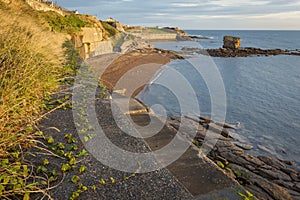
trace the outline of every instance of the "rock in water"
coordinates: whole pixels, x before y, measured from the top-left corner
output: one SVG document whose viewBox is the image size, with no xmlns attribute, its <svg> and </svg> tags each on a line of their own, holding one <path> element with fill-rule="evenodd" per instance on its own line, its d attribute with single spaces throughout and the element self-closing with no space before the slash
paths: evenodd
<svg viewBox="0 0 300 200">
<path fill-rule="evenodd" d="M 238 49 L 240 47 L 240 43 L 241 39 L 237 37 L 229 36 L 224 36 L 223 41 L 223 48 L 234 49 Z"/>
<path fill-rule="evenodd" d="M 236 146 L 241 148 L 245 150 L 251 150 L 254 148 L 252 147 L 254 146 L 245 144 L 238 142 L 233 142 Z"/>
<path fill-rule="evenodd" d="M 229 136 L 229 131 L 225 129 L 224 128 L 219 126 L 216 124 L 210 123 L 208 126 L 208 128 L 209 130 L 214 132 L 216 133 L 220 133 L 223 137 L 228 138 Z"/>
</svg>

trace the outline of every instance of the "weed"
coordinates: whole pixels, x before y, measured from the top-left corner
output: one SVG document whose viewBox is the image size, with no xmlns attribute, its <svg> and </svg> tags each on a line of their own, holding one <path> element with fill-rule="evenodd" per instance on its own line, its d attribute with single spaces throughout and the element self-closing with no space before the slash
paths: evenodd
<svg viewBox="0 0 300 200">
<path fill-rule="evenodd" d="M 77 183 L 79 180 L 80 179 L 79 176 L 73 176 L 71 180 L 73 183 Z"/>
<path fill-rule="evenodd" d="M 82 166 L 79 168 L 79 172 L 82 173 L 85 171 L 85 166 Z"/>
<path fill-rule="evenodd" d="M 67 163 L 66 164 L 62 164 L 61 169 L 62 172 L 65 172 L 71 170 L 71 166 Z"/>
<path fill-rule="evenodd" d="M 76 156 L 79 157 L 83 157 L 88 155 L 88 154 L 84 148 L 81 152 L 80 150 L 80 153 Z"/>
<path fill-rule="evenodd" d="M 245 190 L 246 194 L 242 193 L 244 192 L 238 191 L 238 193 L 242 198 L 244 200 L 254 200 L 255 198 L 253 194 L 247 190 L 246 191 Z"/>
<path fill-rule="evenodd" d="M 225 166 L 222 162 L 218 161 L 217 160 L 217 164 L 220 168 L 224 169 L 225 167 Z"/>
<path fill-rule="evenodd" d="M 44 166 L 49 165 L 49 160 L 48 159 L 44 159 L 43 162 L 43 164 Z"/>
<path fill-rule="evenodd" d="M 72 41 L 65 41 L 63 45 L 64 50 L 65 49 L 66 63 L 64 67 L 64 72 L 63 77 L 67 77 L 69 76 L 74 77 L 77 73 L 81 65 L 82 60 L 79 53 L 75 48 L 71 42 Z"/>
</svg>

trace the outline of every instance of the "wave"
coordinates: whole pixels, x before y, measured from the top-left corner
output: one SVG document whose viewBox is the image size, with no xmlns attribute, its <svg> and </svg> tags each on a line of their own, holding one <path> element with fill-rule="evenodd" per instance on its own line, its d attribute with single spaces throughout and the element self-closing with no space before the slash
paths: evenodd
<svg viewBox="0 0 300 200">
<path fill-rule="evenodd" d="M 190 35 L 190 37 L 198 39 L 215 39 L 215 37 L 211 36 L 197 35 Z"/>
</svg>

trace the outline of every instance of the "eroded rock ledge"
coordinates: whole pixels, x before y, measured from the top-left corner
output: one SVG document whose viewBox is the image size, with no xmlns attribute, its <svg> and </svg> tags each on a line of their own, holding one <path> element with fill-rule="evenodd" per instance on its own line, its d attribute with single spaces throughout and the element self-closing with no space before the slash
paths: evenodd
<svg viewBox="0 0 300 200">
<path fill-rule="evenodd" d="M 208 147 L 211 150 L 207 156 L 217 164 L 223 171 L 236 180 L 259 199 L 274 199 L 279 200 L 300 199 L 300 171 L 293 167 L 293 163 L 289 161 L 279 160 L 278 159 L 265 156 L 256 156 L 245 153 L 242 143 L 234 143 L 233 141 L 238 139 L 233 133 L 222 127 L 231 127 L 226 124 L 214 123 L 212 120 L 199 117 L 186 117 L 184 118 L 188 119 L 188 123 L 184 123 L 183 128 L 182 126 L 180 117 L 168 117 L 168 123 L 176 129 L 180 129 L 182 133 L 189 137 L 196 128 L 197 130 L 197 135 L 193 140 L 196 145 L 204 149 Z M 219 135 L 216 130 L 222 133 Z M 218 140 L 214 146 L 214 141 Z M 207 127 L 215 127 L 212 129 Z"/>
<path fill-rule="evenodd" d="M 197 53 L 214 57 L 242 57 L 257 56 L 261 56 L 282 55 L 291 55 L 300 56 L 300 49 L 292 50 L 272 49 L 264 49 L 249 47 L 247 47 L 235 49 L 225 48 L 211 49 L 191 48 L 186 47 L 182 48 L 182 51 L 190 53 Z"/>
</svg>

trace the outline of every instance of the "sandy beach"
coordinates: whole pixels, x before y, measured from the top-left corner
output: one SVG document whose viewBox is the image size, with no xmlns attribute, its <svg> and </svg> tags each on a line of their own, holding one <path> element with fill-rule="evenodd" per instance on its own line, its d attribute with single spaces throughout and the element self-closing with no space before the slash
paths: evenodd
<svg viewBox="0 0 300 200">
<path fill-rule="evenodd" d="M 87 60 L 87 63 L 95 69 L 97 70 L 101 81 L 105 85 L 111 90 L 126 90 L 126 96 L 130 96 L 134 97 L 141 91 L 144 85 L 148 83 L 162 66 L 168 63 L 173 59 L 182 59 L 183 57 L 173 52 L 165 50 L 153 48 L 146 48 L 139 50 L 134 50 L 128 53 L 120 55 L 106 55 L 107 56 L 114 56 L 113 60 L 114 61 L 107 66 L 103 65 L 103 61 L 101 58 L 105 57 L 105 55 L 102 55 L 91 58 Z"/>
</svg>

